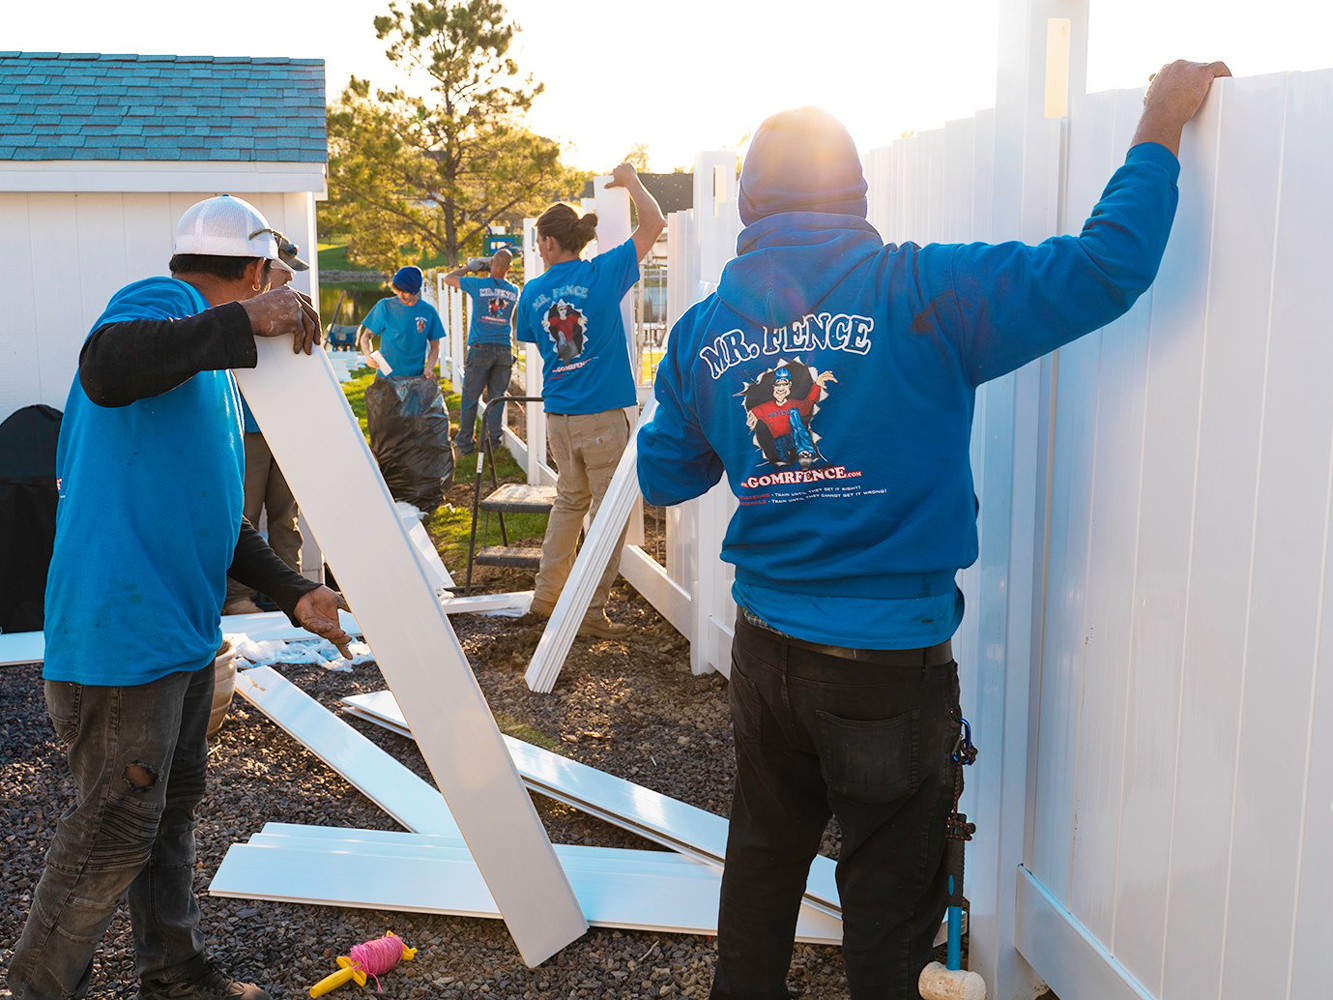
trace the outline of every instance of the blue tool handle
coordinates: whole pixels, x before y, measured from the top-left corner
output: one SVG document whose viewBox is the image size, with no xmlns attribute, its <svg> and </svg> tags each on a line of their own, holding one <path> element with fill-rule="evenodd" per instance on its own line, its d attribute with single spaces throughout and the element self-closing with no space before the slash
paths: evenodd
<svg viewBox="0 0 1333 1000">
<path fill-rule="evenodd" d="M 948 873 L 947 948 L 946 967 L 953 972 L 961 969 L 961 934 L 965 845 L 962 839 L 949 838 L 946 842 L 946 869 Z"/>
<path fill-rule="evenodd" d="M 951 971 L 957 971 L 961 969 L 961 943 L 962 907 L 950 906 L 947 911 L 947 945 L 946 968 Z"/>
</svg>

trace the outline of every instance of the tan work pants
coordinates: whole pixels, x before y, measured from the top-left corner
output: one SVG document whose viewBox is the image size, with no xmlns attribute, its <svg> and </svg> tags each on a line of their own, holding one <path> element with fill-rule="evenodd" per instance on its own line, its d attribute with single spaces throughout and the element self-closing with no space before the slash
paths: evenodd
<svg viewBox="0 0 1333 1000">
<path fill-rule="evenodd" d="M 293 571 L 300 572 L 300 555 L 303 542 L 298 523 L 298 505 L 262 433 L 244 433 L 245 464 L 243 513 L 246 519 L 257 528 L 263 511 L 267 513 L 267 539 L 270 547 Z M 251 590 L 228 577 L 227 588 L 227 601 L 250 597 Z"/>
<path fill-rule="evenodd" d="M 591 511 L 594 519 L 629 438 L 630 428 L 624 411 L 617 409 L 594 414 L 574 416 L 547 414 L 548 449 L 558 468 L 557 494 L 543 543 L 541 565 L 534 588 L 534 601 L 551 604 L 557 601 L 575 562 L 578 539 L 586 515 Z M 623 531 L 593 596 L 588 613 L 594 616 L 602 612 L 619 569 L 620 555 L 624 540 Z"/>
</svg>

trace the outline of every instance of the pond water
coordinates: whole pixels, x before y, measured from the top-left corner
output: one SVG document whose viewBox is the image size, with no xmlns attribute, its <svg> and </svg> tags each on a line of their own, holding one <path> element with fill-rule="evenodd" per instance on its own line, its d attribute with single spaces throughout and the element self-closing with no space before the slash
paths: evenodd
<svg viewBox="0 0 1333 1000">
<path fill-rule="evenodd" d="M 320 282 L 319 310 L 322 321 L 326 326 L 330 323 L 349 324 L 359 323 L 375 303 L 389 294 L 385 287 L 373 284 L 337 285 Z M 342 296 L 342 305 L 336 318 L 334 312 Z"/>
</svg>

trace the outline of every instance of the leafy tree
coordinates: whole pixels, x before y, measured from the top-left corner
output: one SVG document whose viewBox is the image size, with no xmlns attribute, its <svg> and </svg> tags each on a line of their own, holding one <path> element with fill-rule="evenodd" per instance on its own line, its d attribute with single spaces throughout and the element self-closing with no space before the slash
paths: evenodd
<svg viewBox="0 0 1333 1000">
<path fill-rule="evenodd" d="M 632 164 L 639 173 L 649 172 L 649 149 L 647 144 L 641 142 L 633 145 L 628 153 L 624 156 L 623 161 Z"/>
<path fill-rule="evenodd" d="M 407 4 L 394 1 L 373 24 L 390 60 L 407 71 L 410 80 L 424 84 L 423 95 L 401 89 L 373 90 L 368 80 L 353 78 L 328 116 L 330 149 L 328 219 L 333 231 L 350 233 L 349 259 L 390 270 L 406 259 L 441 258 L 451 263 L 480 249 L 487 225 L 514 222 L 577 190 L 578 178 L 561 164 L 559 143 L 523 128 L 522 121 L 543 86 L 521 75 L 507 52 L 518 27 L 508 20 L 501 0 L 424 0 Z"/>
</svg>

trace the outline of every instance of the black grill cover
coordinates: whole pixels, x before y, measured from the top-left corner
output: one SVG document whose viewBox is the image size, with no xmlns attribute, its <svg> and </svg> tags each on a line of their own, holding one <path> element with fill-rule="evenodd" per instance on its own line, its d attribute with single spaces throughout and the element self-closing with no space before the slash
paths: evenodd
<svg viewBox="0 0 1333 1000">
<path fill-rule="evenodd" d="M 16 411 L 0 425 L 0 632 L 42 631 L 45 584 L 55 536 L 57 496 L 55 457 L 62 412 L 46 405 L 32 405 Z"/>
</svg>

